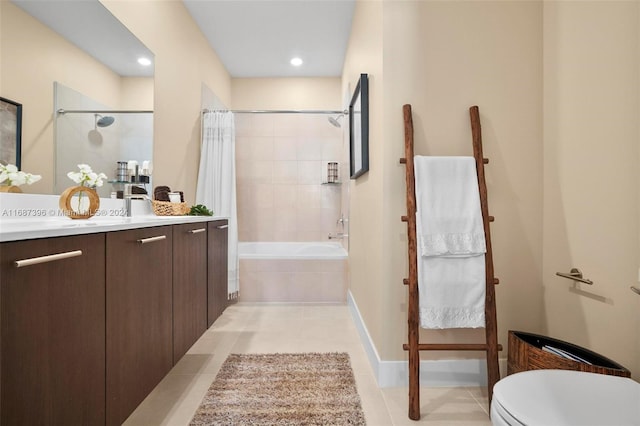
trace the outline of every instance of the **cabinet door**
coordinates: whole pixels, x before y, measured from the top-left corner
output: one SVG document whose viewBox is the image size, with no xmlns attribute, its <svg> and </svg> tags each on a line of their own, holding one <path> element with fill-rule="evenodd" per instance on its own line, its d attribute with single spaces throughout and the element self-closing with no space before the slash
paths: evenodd
<svg viewBox="0 0 640 426">
<path fill-rule="evenodd" d="M 197 223 L 195 224 L 174 225 L 173 231 L 173 360 L 175 364 L 207 329 L 207 223 Z"/>
<path fill-rule="evenodd" d="M 107 356 L 106 361 L 107 425 L 120 425 L 160 381 L 173 365 L 172 356 L 172 226 L 165 226 L 107 233 L 106 242 L 106 344 Z"/>
<path fill-rule="evenodd" d="M 99 425 L 105 423 L 105 234 L 89 235 L 0 243 L 1 331 L 1 424 L 6 425 Z M 17 267 L 15 261 L 36 259 L 33 264 Z"/>
<path fill-rule="evenodd" d="M 207 294 L 208 302 L 208 328 L 219 317 L 227 306 L 228 286 L 228 220 L 216 220 L 208 223 L 208 290 Z"/>
</svg>

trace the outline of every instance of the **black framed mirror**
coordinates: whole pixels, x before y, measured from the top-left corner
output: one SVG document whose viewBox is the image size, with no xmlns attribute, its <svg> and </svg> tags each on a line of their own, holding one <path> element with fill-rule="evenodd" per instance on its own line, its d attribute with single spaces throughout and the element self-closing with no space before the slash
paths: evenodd
<svg viewBox="0 0 640 426">
<path fill-rule="evenodd" d="M 368 78 L 368 74 L 361 74 L 355 89 L 349 106 L 350 150 L 350 175 L 351 179 L 356 179 L 365 173 L 369 170 L 369 149 L 368 145 L 369 135 L 369 101 Z"/>
<path fill-rule="evenodd" d="M 14 164 L 19 170 L 21 167 L 21 141 L 22 119 L 22 104 L 16 102 L 2 97 L 0 97 L 0 123 L 3 123 L 0 127 L 0 164 Z"/>
</svg>

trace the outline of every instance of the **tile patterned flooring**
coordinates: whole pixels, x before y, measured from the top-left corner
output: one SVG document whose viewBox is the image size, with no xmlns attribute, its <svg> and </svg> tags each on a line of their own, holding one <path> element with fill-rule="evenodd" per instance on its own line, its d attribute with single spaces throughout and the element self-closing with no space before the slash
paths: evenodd
<svg viewBox="0 0 640 426">
<path fill-rule="evenodd" d="M 409 425 L 423 424 L 430 425 L 490 426 L 486 388 L 421 388 L 421 420 L 413 421 L 407 418 L 408 388 L 379 388 L 351 317 L 347 305 L 253 305 L 240 303 L 230 307 L 197 342 L 125 422 L 124 426 L 157 426 L 162 425 L 187 426 L 222 364 L 229 353 L 324 352 L 338 351 L 349 353 L 358 389 L 368 426 Z"/>
</svg>

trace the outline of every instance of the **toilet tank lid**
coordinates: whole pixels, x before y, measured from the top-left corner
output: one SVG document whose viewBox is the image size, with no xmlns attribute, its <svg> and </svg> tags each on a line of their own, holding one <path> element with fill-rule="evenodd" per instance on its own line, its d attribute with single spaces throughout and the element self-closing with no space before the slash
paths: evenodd
<svg viewBox="0 0 640 426">
<path fill-rule="evenodd" d="M 523 425 L 568 425 L 599 426 L 608 424 L 623 425 L 640 425 L 640 383 L 628 378 L 592 373 L 564 370 L 532 370 L 509 375 L 496 383 L 493 394 L 493 403 L 499 404 Z"/>
</svg>

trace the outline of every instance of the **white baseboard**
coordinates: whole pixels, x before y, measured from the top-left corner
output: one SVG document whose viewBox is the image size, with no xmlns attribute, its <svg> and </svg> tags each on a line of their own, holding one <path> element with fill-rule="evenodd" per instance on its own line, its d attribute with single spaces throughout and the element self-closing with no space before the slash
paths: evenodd
<svg viewBox="0 0 640 426">
<path fill-rule="evenodd" d="M 443 360 L 421 360 L 420 365 L 420 385 L 434 387 L 472 387 L 487 386 L 486 361 L 484 357 L 480 359 Z M 352 294 L 348 290 L 347 303 L 366 353 L 375 375 L 379 388 L 394 387 L 408 387 L 408 361 L 382 361 L 369 334 Z M 504 372 L 506 368 L 506 358 L 499 361 L 501 371 Z"/>
</svg>

